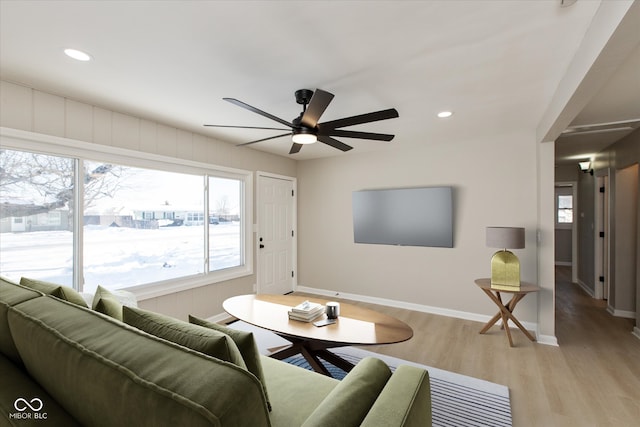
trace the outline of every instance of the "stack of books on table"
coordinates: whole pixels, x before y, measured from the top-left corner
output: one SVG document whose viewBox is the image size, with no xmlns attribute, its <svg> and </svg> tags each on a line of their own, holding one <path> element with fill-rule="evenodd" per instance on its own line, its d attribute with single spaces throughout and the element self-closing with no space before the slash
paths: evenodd
<svg viewBox="0 0 640 427">
<path fill-rule="evenodd" d="M 307 322 L 311 322 L 320 316 L 324 313 L 324 305 L 307 301 L 306 301 L 290 309 L 289 312 L 289 319 Z"/>
</svg>

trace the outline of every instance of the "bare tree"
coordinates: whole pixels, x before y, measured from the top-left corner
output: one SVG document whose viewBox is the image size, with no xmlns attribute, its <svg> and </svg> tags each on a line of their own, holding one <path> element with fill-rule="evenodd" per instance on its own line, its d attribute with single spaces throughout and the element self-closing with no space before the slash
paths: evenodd
<svg viewBox="0 0 640 427">
<path fill-rule="evenodd" d="M 216 214 L 220 217 L 224 217 L 224 216 L 229 214 L 230 209 L 228 205 L 229 205 L 229 203 L 228 196 L 224 195 L 219 198 L 218 199 L 216 203 Z"/>
<path fill-rule="evenodd" d="M 19 151 L 7 150 L 0 150 L 0 218 L 29 216 L 66 207 L 71 211 L 74 207 L 75 163 L 73 159 Z M 105 197 L 112 197 L 121 185 L 125 168 L 108 164 L 100 164 L 86 163 L 92 168 L 84 171 L 84 209 L 92 206 L 96 201 Z"/>
</svg>

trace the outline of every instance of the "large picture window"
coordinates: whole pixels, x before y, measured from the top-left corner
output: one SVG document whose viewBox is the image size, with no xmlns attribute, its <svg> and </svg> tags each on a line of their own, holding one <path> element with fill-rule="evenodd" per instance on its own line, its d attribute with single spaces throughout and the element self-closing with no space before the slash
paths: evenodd
<svg viewBox="0 0 640 427">
<path fill-rule="evenodd" d="M 68 285 L 92 293 L 98 285 L 113 289 L 125 288 L 156 295 L 249 274 L 253 271 L 246 248 L 251 244 L 246 229 L 251 222 L 247 198 L 251 196 L 251 174 L 247 172 L 164 158 L 152 159 L 147 155 L 138 159 L 135 152 L 123 154 L 86 152 L 86 156 L 67 156 L 56 153 L 70 151 L 53 144 L 48 153 L 14 149 L 0 149 L 0 218 L 0 274 L 14 280 L 27 277 Z"/>
<path fill-rule="evenodd" d="M 108 283 L 115 288 L 131 286 L 205 273 L 204 264 L 204 192 L 203 177 L 199 176 L 146 169 L 109 165 L 100 162 L 86 161 L 84 165 L 84 250 L 83 265 L 85 289 L 91 290 L 99 284 Z"/>
</svg>

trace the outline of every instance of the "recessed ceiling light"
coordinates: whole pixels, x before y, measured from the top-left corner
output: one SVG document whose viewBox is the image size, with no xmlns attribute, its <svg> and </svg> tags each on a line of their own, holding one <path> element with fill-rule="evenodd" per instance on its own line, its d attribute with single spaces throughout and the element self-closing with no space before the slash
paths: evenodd
<svg viewBox="0 0 640 427">
<path fill-rule="evenodd" d="M 64 50 L 64 53 L 68 56 L 74 59 L 81 61 L 89 61 L 92 59 L 90 55 L 82 51 L 69 48 Z"/>
<path fill-rule="evenodd" d="M 437 114 L 437 117 L 442 118 L 447 118 L 452 116 L 453 114 L 453 112 L 449 111 L 442 111 Z"/>
</svg>

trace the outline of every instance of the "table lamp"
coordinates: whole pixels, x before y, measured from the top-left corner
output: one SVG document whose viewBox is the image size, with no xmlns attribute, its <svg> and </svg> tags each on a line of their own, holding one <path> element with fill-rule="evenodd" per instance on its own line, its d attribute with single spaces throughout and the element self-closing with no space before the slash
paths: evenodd
<svg viewBox="0 0 640 427">
<path fill-rule="evenodd" d="M 496 252 L 491 259 L 491 283 L 492 287 L 497 287 L 520 288 L 520 265 L 518 257 L 506 249 L 521 249 L 525 247 L 525 232 L 524 228 L 516 227 L 486 227 L 486 246 L 494 248 L 502 248 L 502 250 Z"/>
</svg>

